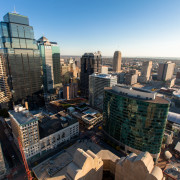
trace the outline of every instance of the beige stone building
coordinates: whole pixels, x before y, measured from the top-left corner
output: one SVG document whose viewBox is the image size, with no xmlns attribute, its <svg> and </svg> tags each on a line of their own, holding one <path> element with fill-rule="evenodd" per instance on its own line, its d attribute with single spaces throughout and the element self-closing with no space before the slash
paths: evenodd
<svg viewBox="0 0 180 180">
<path fill-rule="evenodd" d="M 113 71 L 119 73 L 121 70 L 121 59 L 122 61 L 121 56 L 121 52 L 120 51 L 116 51 L 114 52 L 113 63 Z"/>
<path fill-rule="evenodd" d="M 103 173 L 103 162 L 101 158 L 96 155 L 91 151 L 90 150 L 86 151 L 86 152 L 81 149 L 78 148 L 76 152 L 75 153 L 73 161 L 68 165 L 67 170 L 66 176 L 67 180 L 78 180 L 82 179 L 87 180 L 98 180 L 102 179 Z"/>
<path fill-rule="evenodd" d="M 141 75 L 138 79 L 141 81 L 139 82 L 145 83 L 149 81 L 150 80 L 152 65 L 152 61 L 147 61 L 143 62 L 142 66 Z"/>
<path fill-rule="evenodd" d="M 170 61 L 168 62 L 167 62 L 163 64 L 161 64 L 163 63 L 159 64 L 158 75 L 157 79 L 159 80 L 166 81 L 171 79 L 173 75 L 175 66 L 175 63 L 173 63 Z"/>
<path fill-rule="evenodd" d="M 158 167 L 154 165 L 154 162 L 152 157 L 150 153 L 146 152 L 142 152 L 144 153 L 137 155 L 135 153 L 131 153 L 130 155 L 126 157 L 122 157 L 117 163 L 116 165 L 115 176 L 115 180 L 135 180 L 133 179 L 140 180 L 164 180 L 163 174 L 162 170 Z"/>
<path fill-rule="evenodd" d="M 150 153 L 146 152 L 142 152 L 141 154 L 137 155 L 134 153 L 132 153 L 128 156 L 120 158 L 108 150 L 103 150 L 100 146 L 96 144 L 91 142 L 86 141 L 84 142 L 78 142 L 65 150 L 62 154 L 61 152 L 53 157 L 50 158 L 33 168 L 33 171 L 37 178 L 37 179 L 42 180 L 46 179 L 47 180 L 103 180 L 105 176 L 107 179 L 110 178 L 117 180 L 165 180 L 163 174 L 162 170 L 158 167 L 154 165 L 153 159 Z M 107 175 L 109 171 L 110 176 Z"/>
</svg>

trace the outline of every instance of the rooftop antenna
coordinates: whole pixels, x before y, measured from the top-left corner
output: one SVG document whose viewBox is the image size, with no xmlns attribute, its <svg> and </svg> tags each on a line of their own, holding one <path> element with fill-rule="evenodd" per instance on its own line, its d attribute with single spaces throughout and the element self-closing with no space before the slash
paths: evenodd
<svg viewBox="0 0 180 180">
<path fill-rule="evenodd" d="M 13 13 L 15 14 L 19 14 L 16 12 L 15 6 L 14 4 L 14 9 Z"/>
</svg>

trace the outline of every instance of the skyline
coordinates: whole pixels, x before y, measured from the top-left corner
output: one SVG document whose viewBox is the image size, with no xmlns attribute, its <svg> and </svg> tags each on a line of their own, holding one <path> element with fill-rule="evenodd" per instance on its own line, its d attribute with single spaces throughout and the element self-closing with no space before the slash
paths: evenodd
<svg viewBox="0 0 180 180">
<path fill-rule="evenodd" d="M 115 0 L 111 1 L 105 0 L 96 2 L 95 0 L 89 1 L 78 0 L 74 3 L 73 0 L 63 1 L 54 0 L 53 3 L 48 1 L 40 1 L 36 2 L 35 0 L 28 1 L 16 0 L 9 0 L 1 3 L 0 21 L 3 21 L 3 16 L 8 12 L 12 12 L 15 4 L 18 13 L 29 17 L 30 25 L 34 27 L 35 38 L 38 39 L 43 35 L 51 41 L 57 41 L 61 50 L 61 55 L 72 55 L 81 56 L 86 52 L 90 52 L 101 51 L 103 56 L 113 56 L 115 50 L 120 50 L 122 53 L 122 57 L 180 57 L 180 33 L 180 1 L 176 0 L 172 1 L 166 0 L 155 1 L 157 0 L 145 1 L 141 0 L 135 1 L 130 0 L 126 1 L 121 1 Z"/>
</svg>

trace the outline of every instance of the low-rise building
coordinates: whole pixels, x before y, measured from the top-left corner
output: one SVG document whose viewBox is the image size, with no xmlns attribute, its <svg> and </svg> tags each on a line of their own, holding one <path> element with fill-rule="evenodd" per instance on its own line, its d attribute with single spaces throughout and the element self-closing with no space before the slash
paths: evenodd
<svg viewBox="0 0 180 180">
<path fill-rule="evenodd" d="M 40 114 L 33 115 L 27 110 L 21 106 L 19 105 L 14 107 L 14 110 L 10 110 L 9 112 L 14 140 L 18 147 L 19 147 L 18 142 L 18 138 L 22 146 L 23 150 L 26 158 L 29 159 L 35 156 L 39 156 L 47 152 L 48 150 L 56 148 L 61 143 L 69 140 L 75 136 L 79 134 L 79 124 L 77 120 L 68 115 L 62 116 L 59 113 L 54 115 L 50 116 L 46 114 L 38 113 Z"/>
<path fill-rule="evenodd" d="M 159 167 L 154 164 L 153 158 L 150 153 L 146 152 L 142 152 L 141 154 L 137 155 L 133 153 L 125 157 L 119 157 L 114 154 L 108 150 L 104 150 L 98 145 L 94 143 L 86 141 L 87 142 L 78 142 L 70 147 L 45 161 L 33 168 L 33 172 L 38 180 L 48 179 L 49 180 L 80 180 L 84 179 L 89 180 L 93 179 L 94 180 L 102 180 L 103 177 L 117 180 L 123 179 L 121 180 L 135 180 L 133 179 L 140 180 L 164 180 L 163 172 Z M 106 176 L 109 172 L 110 176 Z"/>
<path fill-rule="evenodd" d="M 78 119 L 78 120 L 80 123 L 82 125 L 88 129 L 89 129 L 93 128 L 96 124 L 102 122 L 103 118 L 102 114 L 98 111 L 91 108 L 89 108 L 85 110 L 81 112 L 81 111 L 77 110 L 71 114 L 73 115 L 72 116 L 77 119 Z"/>
</svg>

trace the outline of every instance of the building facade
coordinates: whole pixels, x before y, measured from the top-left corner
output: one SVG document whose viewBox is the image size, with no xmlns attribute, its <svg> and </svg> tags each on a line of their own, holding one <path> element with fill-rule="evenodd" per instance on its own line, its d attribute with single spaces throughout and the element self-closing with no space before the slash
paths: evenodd
<svg viewBox="0 0 180 180">
<path fill-rule="evenodd" d="M 114 76 L 106 74 L 93 74 L 89 76 L 89 103 L 91 107 L 97 108 L 102 110 L 103 108 L 103 104 L 104 88 L 107 87 L 111 87 L 116 84 L 117 84 L 117 76 Z"/>
<path fill-rule="evenodd" d="M 161 64 L 163 63 L 159 64 L 158 75 L 157 79 L 159 80 L 166 81 L 171 79 L 173 75 L 175 66 L 175 63 L 173 63 L 169 61 L 170 62 L 167 62 L 163 64 Z"/>
<path fill-rule="evenodd" d="M 42 36 L 38 41 L 39 51 L 40 49 L 40 54 L 42 59 L 43 73 L 43 80 L 44 88 L 45 92 L 49 92 L 59 85 L 61 83 L 60 66 L 60 49 L 56 42 L 50 42 L 46 37 Z"/>
<path fill-rule="evenodd" d="M 4 156 L 2 151 L 1 142 L 0 144 L 0 180 L 2 178 L 3 179 L 6 173 L 6 167 L 4 159 Z"/>
<path fill-rule="evenodd" d="M 81 95 L 87 97 L 89 96 L 89 75 L 93 74 L 94 73 L 101 73 L 102 59 L 101 52 L 98 51 L 97 53 L 86 53 L 82 56 L 81 61 L 81 66 L 80 81 L 80 85 Z"/>
<path fill-rule="evenodd" d="M 141 75 L 138 79 L 140 78 L 140 82 L 145 83 L 149 81 L 151 76 L 152 62 L 153 61 L 147 61 L 143 62 L 142 66 Z"/>
<path fill-rule="evenodd" d="M 78 88 L 78 84 L 76 83 L 69 83 L 71 84 L 64 85 L 63 88 L 63 98 L 67 100 L 73 99 L 73 98 L 77 97 Z"/>
<path fill-rule="evenodd" d="M 6 71 L 7 67 L 6 61 L 3 55 L 4 54 L 0 54 L 0 108 L 8 108 L 9 100 L 10 102 L 11 94 L 10 89 L 8 83 L 8 75 Z"/>
<path fill-rule="evenodd" d="M 104 105 L 103 113 L 104 129 L 105 134 L 119 144 L 127 152 L 131 152 L 138 153 L 146 151 L 150 152 L 155 159 L 157 159 L 159 155 L 163 138 L 163 135 L 166 123 L 169 107 L 169 101 L 159 97 L 154 93 L 137 88 L 133 88 L 119 85 L 117 85 L 105 90 Z"/>
<path fill-rule="evenodd" d="M 50 117 L 38 115 L 32 115 L 27 109 L 22 107 L 21 105 L 18 105 L 14 107 L 14 110 L 10 110 L 9 112 L 11 123 L 12 131 L 15 143 L 16 143 L 17 147 L 19 147 L 18 142 L 18 138 L 20 139 L 26 159 L 30 159 L 34 157 L 35 156 L 39 156 L 42 154 L 46 153 L 48 150 L 56 148 L 58 144 L 62 144 L 61 143 L 69 140 L 73 137 L 79 134 L 79 122 L 72 120 L 72 122 L 70 117 L 67 117 L 68 121 L 66 121 L 66 117 L 59 119 L 58 120 L 57 116 Z"/>
<path fill-rule="evenodd" d="M 7 13 L 4 17 L 4 21 L 0 23 L 1 43 L 1 47 L 3 51 L 4 56 L 6 60 L 7 68 L 6 70 L 8 75 L 8 82 L 10 90 L 12 94 L 13 101 L 16 103 L 21 102 L 24 100 L 38 102 L 37 95 L 41 92 L 42 88 L 41 69 L 41 63 L 40 56 L 36 41 L 35 42 L 34 36 L 33 27 L 29 25 L 29 21 L 28 17 L 24 16 L 14 13 Z"/>
<path fill-rule="evenodd" d="M 121 72 L 121 60 L 122 62 L 121 56 L 121 52 L 120 51 L 116 51 L 114 52 L 113 63 L 113 71 L 117 73 Z"/>
</svg>

